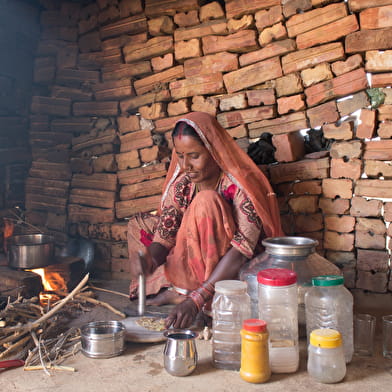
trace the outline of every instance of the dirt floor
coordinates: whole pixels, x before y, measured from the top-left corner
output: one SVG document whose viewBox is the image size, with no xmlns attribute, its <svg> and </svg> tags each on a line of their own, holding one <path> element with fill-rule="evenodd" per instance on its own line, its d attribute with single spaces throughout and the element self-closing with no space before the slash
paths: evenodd
<svg viewBox="0 0 392 392">
<path fill-rule="evenodd" d="M 375 356 L 367 358 L 354 357 L 352 362 L 348 365 L 346 378 L 340 383 L 333 385 L 320 384 L 311 379 L 306 371 L 306 350 L 305 341 L 301 341 L 301 361 L 299 371 L 293 374 L 274 374 L 266 384 L 250 384 L 240 379 L 239 372 L 215 369 L 211 363 L 211 341 L 195 340 L 199 358 L 196 369 L 191 375 L 184 377 L 176 377 L 167 373 L 163 365 L 163 355 L 164 343 L 135 343 L 127 342 L 124 353 L 116 357 L 105 359 L 95 359 L 87 357 L 80 352 L 73 358 L 68 359 L 63 365 L 75 368 L 75 372 L 52 371 L 50 377 L 41 370 L 28 372 L 20 368 L 8 370 L 0 373 L 0 390 L 6 392 L 24 392 L 103 391 L 107 392 L 144 391 L 152 392 L 175 391 L 190 392 L 194 391 L 225 392 L 262 390 L 266 392 L 297 391 L 368 391 L 376 389 L 390 392 L 392 381 L 392 361 L 388 362 L 381 357 L 381 349 L 380 332 L 377 334 Z M 70 324 L 74 326 L 80 326 L 89 321 L 106 320 L 119 320 L 120 317 L 101 307 L 96 307 L 90 312 L 84 313 Z M 118 309 L 136 311 L 136 306 L 130 306 L 127 298 L 107 293 L 101 292 L 98 298 L 110 303 Z M 102 287 L 126 293 L 128 284 L 123 281 L 102 283 Z M 168 312 L 171 308 L 165 307 L 159 311 Z M 371 312 L 381 312 L 373 307 Z M 368 309 L 373 300 L 368 300 Z M 156 310 L 149 307 L 147 310 Z M 366 304 L 366 298 L 362 302 Z M 99 286 L 99 282 L 94 283 Z"/>
</svg>

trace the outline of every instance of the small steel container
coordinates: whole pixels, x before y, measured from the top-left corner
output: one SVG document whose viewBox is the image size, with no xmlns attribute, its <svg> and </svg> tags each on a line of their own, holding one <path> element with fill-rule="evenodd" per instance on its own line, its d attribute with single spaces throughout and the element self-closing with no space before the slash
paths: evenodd
<svg viewBox="0 0 392 392">
<path fill-rule="evenodd" d="M 91 322 L 85 325 L 81 329 L 81 342 L 83 355 L 93 358 L 109 358 L 120 355 L 124 351 L 125 345 L 125 327 L 120 321 L 98 321 L 96 322 Z"/>
</svg>

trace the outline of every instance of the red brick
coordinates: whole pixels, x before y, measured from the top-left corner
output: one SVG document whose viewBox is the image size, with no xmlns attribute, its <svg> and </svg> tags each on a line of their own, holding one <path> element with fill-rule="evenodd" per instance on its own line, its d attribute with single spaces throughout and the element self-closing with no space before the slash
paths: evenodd
<svg viewBox="0 0 392 392">
<path fill-rule="evenodd" d="M 124 58 L 126 63 L 131 63 L 139 60 L 150 59 L 154 57 L 161 56 L 173 51 L 174 47 L 173 42 L 173 38 L 170 36 L 164 36 L 160 37 L 154 37 L 143 43 L 130 43 L 124 46 L 123 49 Z"/>
<path fill-rule="evenodd" d="M 207 4 L 200 7 L 199 14 L 200 21 L 203 22 L 213 19 L 224 18 L 225 16 L 224 12 L 221 5 L 216 1 Z"/>
<path fill-rule="evenodd" d="M 258 0 L 238 0 L 226 2 L 225 6 L 226 10 L 226 16 L 228 19 L 232 18 L 236 18 L 245 14 L 250 14 L 262 9 L 267 9 L 276 5 L 280 5 L 280 0 L 264 0 L 261 2 Z"/>
<path fill-rule="evenodd" d="M 228 133 L 235 139 L 247 138 L 247 130 L 246 125 L 240 125 L 238 126 L 233 128 L 227 129 Z"/>
<path fill-rule="evenodd" d="M 149 163 L 155 161 L 157 161 L 159 156 L 159 151 L 158 146 L 154 145 L 154 146 L 147 148 L 146 148 L 139 150 L 141 162 L 145 163 Z"/>
<path fill-rule="evenodd" d="M 225 128 L 230 128 L 242 124 L 248 124 L 260 119 L 266 119 L 274 117 L 275 113 L 273 106 L 261 106 L 248 109 L 231 111 L 232 112 L 224 112 L 217 115 L 217 118 L 220 124 Z"/>
<path fill-rule="evenodd" d="M 236 109 L 244 109 L 248 107 L 247 101 L 245 96 L 245 92 L 238 92 L 240 93 L 229 94 L 220 96 L 219 99 L 219 107 L 221 111 L 228 111 Z"/>
<path fill-rule="evenodd" d="M 301 76 L 303 83 L 304 87 L 308 87 L 315 84 L 323 81 L 332 79 L 333 77 L 331 70 L 330 64 L 326 63 L 321 63 L 323 64 L 319 64 L 312 68 L 305 69 L 301 71 Z"/>
<path fill-rule="evenodd" d="M 342 233 L 349 233 L 353 231 L 354 231 L 355 222 L 355 218 L 350 216 L 327 215 L 329 216 L 325 216 L 325 229 L 329 231 L 334 231 Z"/>
<path fill-rule="evenodd" d="M 359 159 L 353 159 L 349 160 L 341 159 L 331 159 L 331 178 L 347 178 L 355 180 L 361 178 L 362 168 L 362 161 Z"/>
<path fill-rule="evenodd" d="M 391 70 L 392 50 L 387 50 L 385 51 L 370 51 L 366 52 L 366 57 L 365 68 L 367 72 L 376 73 L 383 72 L 387 72 Z"/>
<path fill-rule="evenodd" d="M 204 55 L 227 51 L 241 53 L 243 53 L 258 49 L 259 47 L 256 40 L 256 36 L 254 30 L 243 30 L 226 36 L 210 35 L 202 37 L 202 46 Z"/>
<path fill-rule="evenodd" d="M 139 112 L 141 116 L 145 119 L 150 120 L 161 118 L 166 116 L 165 106 L 164 108 L 163 103 L 153 103 L 152 105 L 144 106 L 139 107 Z"/>
<path fill-rule="evenodd" d="M 367 88 L 368 84 L 365 72 L 363 68 L 360 68 L 336 77 L 328 81 L 320 83 L 305 89 L 305 93 L 307 97 L 307 103 L 310 107 L 331 99 L 345 96 Z"/>
<path fill-rule="evenodd" d="M 357 222 L 355 228 L 358 231 L 363 231 L 368 232 L 371 234 L 375 234 L 382 235 L 386 233 L 386 226 L 383 220 L 379 219 L 375 219 L 363 218 L 359 217 L 358 219 L 357 217 Z"/>
<path fill-rule="evenodd" d="M 368 178 L 375 178 L 384 177 L 384 179 L 388 179 L 388 180 L 392 179 L 392 165 L 387 161 L 369 160 L 365 160 L 364 163 L 364 171 Z"/>
<path fill-rule="evenodd" d="M 319 27 L 309 31 L 301 34 L 297 36 L 296 40 L 298 49 L 303 49 L 322 44 L 329 42 L 336 41 L 345 36 L 358 30 L 359 28 L 356 17 L 356 15 L 350 15 L 336 21 Z"/>
<path fill-rule="evenodd" d="M 169 116 L 176 116 L 185 113 L 189 112 L 189 103 L 187 99 L 181 99 L 181 100 L 174 102 L 169 102 L 167 108 L 167 112 Z"/>
<path fill-rule="evenodd" d="M 332 64 L 331 69 L 332 67 L 332 72 L 337 76 L 341 75 L 363 66 L 363 59 L 361 55 L 359 54 L 354 54 L 356 55 L 349 56 L 346 60 L 342 61 L 337 61 L 333 63 Z"/>
<path fill-rule="evenodd" d="M 127 222 L 116 222 L 111 225 L 111 238 L 115 241 L 127 241 Z"/>
<path fill-rule="evenodd" d="M 297 213 L 312 214 L 317 212 L 318 208 L 318 196 L 308 195 L 303 195 L 305 196 L 294 197 L 289 199 L 288 203 L 293 213 Z"/>
<path fill-rule="evenodd" d="M 382 201 L 378 200 L 368 200 L 362 197 L 352 197 L 351 204 L 350 215 L 358 217 L 377 217 L 381 216 Z"/>
<path fill-rule="evenodd" d="M 378 123 L 377 135 L 383 139 L 388 139 L 392 138 L 392 121 L 386 121 L 384 122 Z"/>
<path fill-rule="evenodd" d="M 228 20 L 227 24 L 227 28 L 229 33 L 234 33 L 243 30 L 251 28 L 253 24 L 253 16 L 251 15 L 245 15 L 240 19 L 232 19 Z"/>
<path fill-rule="evenodd" d="M 343 142 L 334 142 L 331 147 L 330 154 L 332 158 L 342 158 L 346 160 L 349 159 L 360 158 L 362 151 L 362 142 L 355 140 L 351 141 Z"/>
<path fill-rule="evenodd" d="M 352 189 L 353 185 L 352 181 L 348 179 L 334 179 L 331 178 L 327 179 L 323 179 L 322 185 L 323 193 L 324 197 L 328 198 L 332 198 L 339 197 L 345 199 L 351 199 L 353 193 Z"/>
<path fill-rule="evenodd" d="M 140 128 L 139 117 L 135 115 L 132 115 L 127 117 L 123 116 L 117 117 L 117 120 L 118 128 L 121 134 L 122 134 L 138 130 L 140 130 Z"/>
<path fill-rule="evenodd" d="M 314 232 L 323 230 L 323 217 L 320 213 L 316 213 L 314 214 L 298 215 L 294 216 L 294 228 L 297 233 L 299 232 L 301 233 Z"/>
<path fill-rule="evenodd" d="M 278 97 L 292 95 L 303 91 L 302 82 L 299 73 L 290 73 L 292 74 L 285 75 L 279 78 L 274 81 L 276 93 Z"/>
<path fill-rule="evenodd" d="M 224 92 L 223 81 L 221 72 L 208 75 L 204 75 L 188 78 L 172 82 L 169 85 L 171 95 L 174 100 L 186 97 L 190 97 L 195 95 L 214 94 L 219 94 Z"/>
<path fill-rule="evenodd" d="M 321 197 L 319 201 L 319 207 L 325 215 L 332 214 L 346 214 L 349 212 L 350 208 L 350 201 L 347 199 L 332 199 Z"/>
<path fill-rule="evenodd" d="M 182 118 L 182 115 L 178 115 L 180 116 L 168 117 L 164 118 L 154 121 L 155 127 L 154 131 L 161 133 L 168 131 L 173 129 L 176 122 L 181 118 Z"/>
<path fill-rule="evenodd" d="M 279 22 L 283 21 L 283 17 L 281 4 L 270 8 L 266 10 L 262 10 L 255 13 L 255 23 L 258 30 L 260 31 L 269 26 L 271 26 Z"/>
<path fill-rule="evenodd" d="M 384 219 L 389 222 L 392 222 L 392 202 L 386 202 L 384 205 Z M 392 225 L 390 225 L 389 228 L 392 228 Z"/>
<path fill-rule="evenodd" d="M 174 41 L 187 41 L 194 38 L 201 38 L 206 36 L 215 35 L 226 35 L 228 32 L 227 28 L 227 24 L 225 20 L 212 20 L 202 24 L 198 24 L 194 26 L 186 28 L 179 28 L 174 31 Z"/>
<path fill-rule="evenodd" d="M 282 40 L 283 39 L 287 38 L 287 31 L 284 25 L 280 22 L 270 27 L 267 27 L 262 30 L 259 35 L 258 40 L 259 43 L 262 47 L 267 45 L 274 41 Z"/>
<path fill-rule="evenodd" d="M 379 29 L 392 26 L 392 22 L 390 16 L 392 12 L 392 5 L 386 5 L 382 7 L 377 7 L 371 8 L 361 11 L 359 15 L 360 19 L 360 23 L 361 29 L 367 30 L 374 29 Z M 381 5 L 383 5 L 381 1 Z"/>
<path fill-rule="evenodd" d="M 365 91 L 361 91 L 351 95 L 346 99 L 340 100 L 337 103 L 338 108 L 341 118 L 347 115 L 351 115 L 351 114 L 359 109 L 365 108 L 370 106 L 369 97 Z"/>
<path fill-rule="evenodd" d="M 327 249 L 339 251 L 352 251 L 354 248 L 354 234 L 349 234 L 347 233 L 341 234 L 337 232 L 329 231 L 325 231 L 324 236 L 324 248 Z"/>
<path fill-rule="evenodd" d="M 383 293 L 387 292 L 388 276 L 388 272 L 372 272 L 358 270 L 357 275 L 356 288 L 379 293 Z"/>
<path fill-rule="evenodd" d="M 389 256 L 387 251 L 370 250 L 358 249 L 357 254 L 357 269 L 364 271 L 370 271 L 383 272 L 388 271 Z"/>
<path fill-rule="evenodd" d="M 219 100 L 213 97 L 195 96 L 193 96 L 192 99 L 192 108 L 191 106 L 192 111 L 201 111 L 209 113 L 214 116 L 216 116 L 218 104 L 219 104 Z"/>
<path fill-rule="evenodd" d="M 174 45 L 175 59 L 180 62 L 182 62 L 187 59 L 191 58 L 200 57 L 202 54 L 200 43 L 199 39 L 195 38 L 188 41 L 176 41 Z"/>
<path fill-rule="evenodd" d="M 372 138 L 374 135 L 376 119 L 376 114 L 375 110 L 366 109 L 362 109 L 360 114 L 359 119 L 360 120 L 356 130 L 356 136 L 359 138 Z"/>
<path fill-rule="evenodd" d="M 308 181 L 303 181 L 292 184 L 292 188 L 293 192 L 297 195 L 306 194 L 315 195 L 319 195 L 322 193 L 321 182 L 320 180 L 312 180 Z"/>
<path fill-rule="evenodd" d="M 378 121 L 387 121 L 392 120 L 392 105 L 381 104 L 377 109 L 378 115 Z"/>
<path fill-rule="evenodd" d="M 286 18 L 290 18 L 289 17 L 298 13 L 302 13 L 305 11 L 309 10 L 312 8 L 312 4 L 315 8 L 316 7 L 318 6 L 316 0 L 290 0 L 283 3 L 283 13 Z"/>
<path fill-rule="evenodd" d="M 254 90 L 250 90 L 246 91 L 246 94 L 249 106 L 251 106 L 272 105 L 276 103 L 275 94 L 275 90 L 273 89 L 262 89 L 258 90 L 256 89 Z"/>
<path fill-rule="evenodd" d="M 384 198 L 392 198 L 392 180 L 365 179 L 361 179 L 356 182 L 355 189 L 355 194 L 359 196 L 371 197 Z"/>
<path fill-rule="evenodd" d="M 227 52 L 221 52 L 213 55 L 203 56 L 198 58 L 185 60 L 184 65 L 184 69 L 185 77 L 198 76 L 204 74 L 209 74 L 219 72 L 227 72 L 234 71 L 238 69 L 238 59 L 236 54 Z"/>
<path fill-rule="evenodd" d="M 240 55 L 239 60 L 241 67 L 274 57 L 284 55 L 291 52 L 295 51 L 296 49 L 295 41 L 291 39 L 284 39 L 286 40 L 281 40 L 270 43 L 261 49 Z"/>
<path fill-rule="evenodd" d="M 345 121 L 340 124 L 327 124 L 323 125 L 322 129 L 324 136 L 327 139 L 342 140 L 351 140 L 353 136 L 353 122 L 349 121 Z"/>
<path fill-rule="evenodd" d="M 250 87 L 281 76 L 282 72 L 279 58 L 275 57 L 267 60 L 256 63 L 228 73 L 224 75 L 224 81 L 227 91 L 230 93 Z"/>
<path fill-rule="evenodd" d="M 381 249 L 379 250 L 385 249 L 386 244 L 386 240 L 384 236 L 382 235 L 376 235 L 369 233 L 358 231 L 357 231 L 355 235 L 355 245 L 357 248 L 370 249 Z"/>
<path fill-rule="evenodd" d="M 175 26 L 174 25 L 172 18 L 166 15 L 162 15 L 164 16 L 159 16 L 159 17 L 148 20 L 148 29 L 151 36 L 157 36 L 173 34 Z"/>
<path fill-rule="evenodd" d="M 298 160 L 303 158 L 304 154 L 305 154 L 304 139 L 300 132 L 292 132 L 284 134 L 277 135 L 273 135 L 272 139 L 272 143 L 276 150 L 274 154 L 275 158 L 278 162 L 289 162 Z"/>
<path fill-rule="evenodd" d="M 198 25 L 200 22 L 198 16 L 198 10 L 192 10 L 188 12 L 184 12 L 176 13 L 174 16 L 174 22 L 180 27 L 186 27 Z"/>
<path fill-rule="evenodd" d="M 151 59 L 151 64 L 154 71 L 155 72 L 159 72 L 171 67 L 173 67 L 174 62 L 174 58 L 172 53 L 167 53 L 167 54 L 160 57 L 155 57 Z"/>
<path fill-rule="evenodd" d="M 332 123 L 338 121 L 339 117 L 340 117 L 338 113 L 335 100 L 325 103 L 315 107 L 311 108 L 306 111 L 306 114 L 309 120 L 311 128 L 315 128 L 322 125 L 326 123 Z"/>
<path fill-rule="evenodd" d="M 297 94 L 297 95 L 286 97 L 279 98 L 277 101 L 278 105 L 278 113 L 280 114 L 284 114 L 295 111 L 299 111 L 305 109 L 305 105 L 304 98 L 303 94 Z"/>
<path fill-rule="evenodd" d="M 376 74 L 372 74 L 372 87 L 377 88 L 383 87 L 387 87 L 392 85 L 392 72 L 388 73 L 384 73 Z"/>
</svg>

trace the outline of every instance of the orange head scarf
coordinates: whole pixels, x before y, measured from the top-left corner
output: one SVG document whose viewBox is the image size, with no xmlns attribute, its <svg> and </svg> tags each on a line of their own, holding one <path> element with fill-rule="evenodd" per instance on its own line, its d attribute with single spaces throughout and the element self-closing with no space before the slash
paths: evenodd
<svg viewBox="0 0 392 392">
<path fill-rule="evenodd" d="M 195 130 L 212 156 L 223 172 L 227 175 L 245 192 L 252 202 L 258 215 L 261 219 L 266 236 L 273 237 L 284 235 L 281 227 L 279 210 L 277 202 L 276 196 L 268 180 L 263 173 L 243 150 L 238 145 L 228 132 L 220 125 L 215 117 L 207 113 L 201 112 L 190 112 L 176 122 L 185 122 Z M 171 161 L 164 186 L 162 202 L 165 198 L 169 187 L 180 173 L 180 169 L 174 147 L 173 149 Z"/>
</svg>

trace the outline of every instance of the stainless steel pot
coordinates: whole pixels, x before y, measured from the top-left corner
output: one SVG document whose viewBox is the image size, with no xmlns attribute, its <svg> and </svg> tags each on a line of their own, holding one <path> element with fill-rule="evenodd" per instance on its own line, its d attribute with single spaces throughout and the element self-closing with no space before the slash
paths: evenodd
<svg viewBox="0 0 392 392">
<path fill-rule="evenodd" d="M 124 351 L 125 345 L 125 327 L 120 321 L 98 321 L 96 322 L 91 322 L 85 325 L 81 329 L 81 342 L 83 355 L 93 358 L 110 358 L 119 355 Z"/>
<path fill-rule="evenodd" d="M 30 269 L 41 268 L 53 263 L 54 253 L 54 237 L 46 234 L 23 234 L 21 235 L 14 235 L 9 238 L 7 244 L 7 249 L 8 265 L 13 268 Z"/>
</svg>

